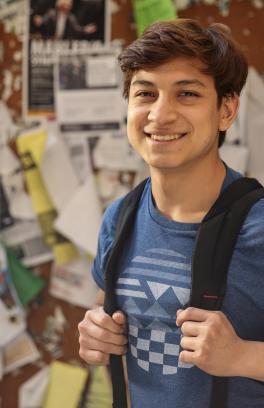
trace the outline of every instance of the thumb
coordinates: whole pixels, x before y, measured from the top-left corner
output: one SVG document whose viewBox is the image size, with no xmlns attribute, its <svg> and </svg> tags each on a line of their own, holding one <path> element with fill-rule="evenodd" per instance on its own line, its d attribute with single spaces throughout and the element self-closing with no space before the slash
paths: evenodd
<svg viewBox="0 0 264 408">
<path fill-rule="evenodd" d="M 112 320 L 113 318 L 114 322 L 120 325 L 122 325 L 126 324 L 126 317 L 124 313 L 120 311 L 115 312 L 112 316 Z"/>
</svg>

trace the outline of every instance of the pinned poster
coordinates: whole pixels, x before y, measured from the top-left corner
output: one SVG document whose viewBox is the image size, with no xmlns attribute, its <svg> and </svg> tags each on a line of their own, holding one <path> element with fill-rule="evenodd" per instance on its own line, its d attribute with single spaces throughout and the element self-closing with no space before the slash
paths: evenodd
<svg viewBox="0 0 264 408">
<path fill-rule="evenodd" d="M 21 263 L 12 250 L 6 248 L 6 253 L 8 264 L 9 271 L 14 285 L 20 301 L 23 306 L 25 306 L 41 291 L 44 286 L 44 280 L 39 277 L 35 275 Z"/>
<path fill-rule="evenodd" d="M 95 367 L 93 373 L 91 383 L 87 394 L 85 408 L 112 408 L 112 388 L 110 380 L 109 375 L 105 366 Z"/>
<path fill-rule="evenodd" d="M 27 332 L 23 332 L 6 345 L 3 350 L 4 374 L 9 373 L 14 370 L 27 364 L 34 362 L 40 358 L 40 354 L 34 342 Z"/>
<path fill-rule="evenodd" d="M 102 217 L 100 206 L 100 202 L 97 194 L 95 181 L 93 176 L 91 173 L 85 184 L 79 187 L 72 199 L 67 204 L 64 209 L 56 220 L 54 225 L 57 230 L 74 243 L 74 244 L 94 257 L 96 254 L 98 238 Z"/>
<path fill-rule="evenodd" d="M 25 58 L 25 65 L 23 82 L 24 90 L 23 106 L 25 116 L 46 116 L 55 113 L 55 108 L 54 77 L 53 72 L 56 56 L 67 51 L 90 49 L 109 42 L 111 37 L 111 30 L 110 1 L 106 0 L 38 0 L 27 0 L 28 8 L 26 27 L 25 46 L 26 53 Z M 74 70 L 79 70 L 77 65 Z"/>
<path fill-rule="evenodd" d="M 74 246 L 61 235 L 54 230 L 53 225 L 57 216 L 57 212 L 45 185 L 40 171 L 40 167 L 48 136 L 47 132 L 43 129 L 39 128 L 21 134 L 17 139 L 17 147 L 25 173 L 25 178 L 32 203 L 33 208 L 37 215 L 44 236 L 44 240 L 46 244 L 52 247 L 55 259 L 58 264 L 65 264 L 78 256 L 77 251 Z"/>
<path fill-rule="evenodd" d="M 86 381 L 88 374 L 88 369 L 86 369 L 68 364 L 62 362 L 56 361 L 51 364 L 50 377 L 45 401 L 42 408 L 66 408 L 76 408 L 81 395 L 82 390 Z"/>
<path fill-rule="evenodd" d="M 8 273 L 8 266 L 6 254 L 5 249 L 0 242 L 0 329 L 0 349 L 16 338 L 17 336 L 25 330 L 26 326 L 25 314 L 18 300 L 16 291 L 11 282 Z"/>
<path fill-rule="evenodd" d="M 56 133 L 50 132 L 48 136 L 40 165 L 40 170 L 45 186 L 58 213 L 60 213 L 75 194 L 79 186 L 79 181 L 73 165 L 72 166 L 70 155 L 67 146 L 63 141 Z"/>
<path fill-rule="evenodd" d="M 49 379 L 50 371 L 50 366 L 45 366 L 45 367 L 32 376 L 19 387 L 19 399 L 18 408 L 32 408 L 41 407 L 43 403 L 44 398 Z"/>
<path fill-rule="evenodd" d="M 86 308 L 92 307 L 95 303 L 98 289 L 92 277 L 91 271 L 92 261 L 83 255 L 79 256 L 81 257 L 66 265 L 59 265 L 53 264 L 51 271 L 50 284 L 50 294 L 55 297 L 66 301 L 69 303 Z"/>
<path fill-rule="evenodd" d="M 175 6 L 172 0 L 133 0 L 133 5 L 136 24 L 137 30 L 138 35 L 142 34 L 145 28 L 156 21 L 168 20 L 172 20 L 177 17 L 176 12 Z"/>
<path fill-rule="evenodd" d="M 56 61 L 54 73 L 54 78 L 56 109 L 57 118 L 60 128 L 64 132 L 69 132 L 76 131 L 80 132 L 117 129 L 121 128 L 126 116 L 126 106 L 122 95 L 121 82 L 121 72 L 117 61 L 117 57 L 121 51 L 120 47 L 98 47 L 81 53 L 72 53 L 63 55 L 59 55 Z"/>
</svg>

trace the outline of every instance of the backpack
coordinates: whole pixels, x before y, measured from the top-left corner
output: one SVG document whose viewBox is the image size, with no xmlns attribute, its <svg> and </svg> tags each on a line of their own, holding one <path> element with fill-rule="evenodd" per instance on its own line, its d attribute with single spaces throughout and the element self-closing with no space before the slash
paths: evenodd
<svg viewBox="0 0 264 408">
<path fill-rule="evenodd" d="M 190 301 L 190 306 L 211 310 L 220 310 L 224 296 L 228 269 L 239 232 L 244 220 L 253 204 L 264 196 L 264 187 L 255 179 L 241 177 L 229 185 L 220 195 L 200 224 L 195 243 L 192 262 L 192 281 Z M 118 279 L 118 260 L 124 244 L 129 239 L 129 235 L 132 229 L 139 202 L 147 180 L 144 180 L 124 197 L 121 206 L 116 227 L 116 231 L 112 247 L 105 268 L 105 297 L 104 310 L 111 316 L 117 309 L 115 286 Z M 127 408 L 126 386 L 121 356 L 110 355 L 110 366 L 113 389 L 113 408 Z M 227 408 L 228 377 L 213 377 L 211 395 L 210 408 Z"/>
</svg>

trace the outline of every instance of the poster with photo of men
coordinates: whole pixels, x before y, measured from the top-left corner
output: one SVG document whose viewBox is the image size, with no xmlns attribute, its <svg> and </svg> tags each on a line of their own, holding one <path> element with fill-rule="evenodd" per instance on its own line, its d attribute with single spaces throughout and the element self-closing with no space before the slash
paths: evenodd
<svg viewBox="0 0 264 408">
<path fill-rule="evenodd" d="M 24 90 L 25 98 L 24 112 L 25 116 L 36 115 L 41 116 L 54 113 L 54 64 L 58 55 L 67 52 L 89 49 L 109 42 L 110 36 L 110 17 L 107 5 L 107 0 L 29 0 L 30 4 L 30 12 L 28 20 L 28 33 L 26 40 L 27 59 L 25 69 L 25 88 Z"/>
</svg>

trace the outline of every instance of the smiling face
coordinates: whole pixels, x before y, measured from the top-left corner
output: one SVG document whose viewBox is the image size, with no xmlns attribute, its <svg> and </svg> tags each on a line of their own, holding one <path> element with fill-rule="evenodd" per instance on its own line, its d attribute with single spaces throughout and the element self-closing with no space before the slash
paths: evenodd
<svg viewBox="0 0 264 408">
<path fill-rule="evenodd" d="M 135 72 L 132 77 L 128 102 L 128 122 L 127 127 L 129 141 L 135 149 L 149 165 L 150 169 L 173 170 L 183 166 L 194 166 L 198 161 L 218 158 L 218 131 L 227 129 L 231 124 L 235 115 L 233 107 L 234 98 L 224 98 L 220 107 L 218 105 L 216 91 L 213 78 L 201 72 L 203 66 L 199 60 L 178 57 L 157 67 Z"/>
</svg>

